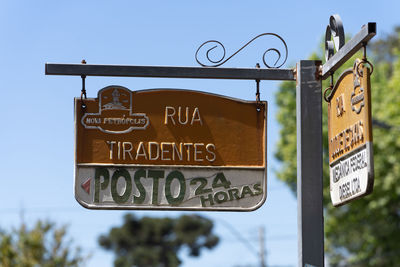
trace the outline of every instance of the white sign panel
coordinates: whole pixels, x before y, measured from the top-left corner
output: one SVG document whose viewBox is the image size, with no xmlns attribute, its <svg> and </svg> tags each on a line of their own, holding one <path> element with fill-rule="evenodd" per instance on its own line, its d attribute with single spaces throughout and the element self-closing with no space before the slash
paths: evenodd
<svg viewBox="0 0 400 267">
<path fill-rule="evenodd" d="M 368 181 L 369 181 L 373 169 L 371 159 L 371 154 L 372 148 L 367 148 L 368 144 L 362 148 L 332 164 L 330 168 L 331 186 L 331 198 L 333 205 L 337 205 L 364 195 L 364 194 L 370 190 Z M 363 178 L 367 176 L 367 180 Z"/>
</svg>

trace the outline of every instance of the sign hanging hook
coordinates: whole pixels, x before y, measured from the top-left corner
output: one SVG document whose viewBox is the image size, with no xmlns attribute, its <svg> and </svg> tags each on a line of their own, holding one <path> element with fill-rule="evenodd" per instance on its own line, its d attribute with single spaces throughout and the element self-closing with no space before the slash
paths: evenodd
<svg viewBox="0 0 400 267">
<path fill-rule="evenodd" d="M 370 61 L 369 62 L 367 58 L 366 43 L 363 43 L 363 57 L 361 61 L 357 64 L 356 69 L 357 73 L 361 78 L 363 75 L 363 73 L 359 71 L 359 66 L 362 64 L 367 64 L 371 67 L 371 71 L 370 74 L 372 74 L 374 69 L 373 65 Z"/>
<path fill-rule="evenodd" d="M 256 79 L 255 82 L 256 80 L 256 95 L 255 93 L 256 97 L 257 107 L 257 111 L 260 111 L 261 110 L 260 105 L 261 105 L 260 100 L 260 92 L 259 87 L 260 83 L 260 79 Z M 258 62 L 256 65 L 256 69 L 260 69 L 260 65 Z"/>
<path fill-rule="evenodd" d="M 331 91 L 333 90 L 333 71 L 330 75 L 330 83 L 329 87 L 328 87 L 324 90 L 324 94 L 323 95 L 324 99 L 326 102 L 330 102 Z"/>
<path fill-rule="evenodd" d="M 85 83 L 86 75 L 81 75 L 82 81 L 81 98 L 81 107 L 84 111 L 85 110 L 87 106 L 86 107 L 86 102 L 85 104 L 84 99 L 87 99 L 86 89 L 85 87 Z M 80 62 L 83 64 L 86 64 L 86 61 L 84 59 Z"/>
</svg>

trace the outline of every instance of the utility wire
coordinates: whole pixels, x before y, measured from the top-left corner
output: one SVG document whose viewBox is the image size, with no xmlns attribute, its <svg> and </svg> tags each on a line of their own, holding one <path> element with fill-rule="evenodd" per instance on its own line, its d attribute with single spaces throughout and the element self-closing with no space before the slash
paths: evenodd
<svg viewBox="0 0 400 267">
<path fill-rule="evenodd" d="M 214 219 L 222 223 L 237 239 L 238 240 L 253 254 L 257 257 L 258 260 L 259 254 L 257 253 L 257 249 L 238 231 L 229 223 L 223 219 L 219 218 L 218 219 Z"/>
<path fill-rule="evenodd" d="M 391 125 L 383 121 L 376 119 L 372 118 L 372 123 L 373 125 L 378 127 L 381 128 L 388 130 L 392 130 L 393 129 L 399 131 L 400 131 L 400 127 L 398 126 Z"/>
</svg>

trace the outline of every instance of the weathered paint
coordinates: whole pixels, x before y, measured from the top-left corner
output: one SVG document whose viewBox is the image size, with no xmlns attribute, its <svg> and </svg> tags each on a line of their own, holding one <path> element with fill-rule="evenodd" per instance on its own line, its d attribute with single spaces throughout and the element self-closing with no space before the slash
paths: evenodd
<svg viewBox="0 0 400 267">
<path fill-rule="evenodd" d="M 120 209 L 151 209 L 252 210 L 260 206 L 266 199 L 266 129 L 267 103 L 244 101 L 195 91 L 167 89 L 132 91 L 120 86 L 109 86 L 99 91 L 98 98 L 84 100 L 87 108 L 83 111 L 80 98 L 75 98 L 76 152 L 75 196 L 82 205 L 89 208 Z"/>
<path fill-rule="evenodd" d="M 349 69 L 343 72 L 339 78 L 332 92 L 328 106 L 328 121 L 329 153 L 330 175 L 330 184 L 331 198 L 333 205 L 338 206 L 360 197 L 368 194 L 372 192 L 373 184 L 373 163 L 372 140 L 371 108 L 370 87 L 370 72 L 368 68 L 362 64 L 359 64 L 360 60 L 356 60 L 353 69 Z M 357 66 L 359 66 L 359 73 L 357 70 Z"/>
</svg>

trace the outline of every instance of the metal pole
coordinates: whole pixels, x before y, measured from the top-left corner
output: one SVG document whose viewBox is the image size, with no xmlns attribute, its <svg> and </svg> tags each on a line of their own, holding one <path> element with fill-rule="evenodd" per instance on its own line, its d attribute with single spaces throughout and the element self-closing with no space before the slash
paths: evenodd
<svg viewBox="0 0 400 267">
<path fill-rule="evenodd" d="M 267 267 L 265 257 L 265 239 L 264 226 L 260 226 L 259 230 L 259 234 L 260 252 L 260 259 L 261 267 Z"/>
<path fill-rule="evenodd" d="M 302 60 L 297 65 L 296 105 L 297 117 L 297 190 L 298 212 L 298 249 L 299 267 L 315 266 L 320 267 L 324 266 L 324 232 L 323 209 L 323 192 L 322 169 L 322 108 L 321 79 L 319 73 L 321 61 Z"/>
</svg>

